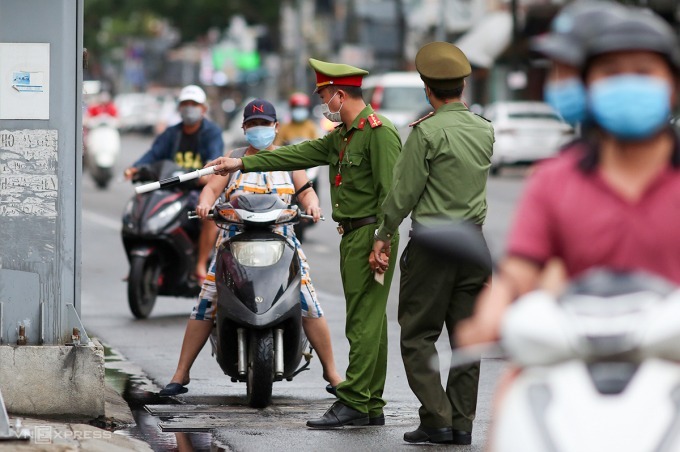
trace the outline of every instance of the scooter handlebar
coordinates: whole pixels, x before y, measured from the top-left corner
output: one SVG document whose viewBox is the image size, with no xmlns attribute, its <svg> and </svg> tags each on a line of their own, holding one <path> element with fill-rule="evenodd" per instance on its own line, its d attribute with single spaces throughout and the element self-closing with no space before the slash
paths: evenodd
<svg viewBox="0 0 680 452">
<path fill-rule="evenodd" d="M 188 214 L 188 218 L 191 219 L 199 219 L 199 217 L 196 213 L 196 211 L 189 211 Z M 300 217 L 304 219 L 313 219 L 313 215 L 301 214 Z M 213 218 L 213 210 L 210 210 L 207 216 L 209 218 Z M 322 221 L 325 221 L 325 217 L 322 215 L 319 219 Z"/>
<path fill-rule="evenodd" d="M 159 181 L 137 186 L 135 190 L 137 194 L 141 194 L 156 190 L 165 187 L 177 185 L 183 182 L 196 179 L 204 176 L 214 174 L 215 170 L 214 165 L 209 167 L 200 169 L 195 171 L 164 179 Z"/>
</svg>

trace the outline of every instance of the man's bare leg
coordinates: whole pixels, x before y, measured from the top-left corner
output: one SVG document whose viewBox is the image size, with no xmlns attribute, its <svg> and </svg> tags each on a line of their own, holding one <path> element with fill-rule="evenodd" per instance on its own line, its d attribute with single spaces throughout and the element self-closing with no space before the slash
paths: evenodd
<svg viewBox="0 0 680 452">
<path fill-rule="evenodd" d="M 188 384 L 190 380 L 190 370 L 195 360 L 210 336 L 213 325 L 213 320 L 197 320 L 189 319 L 187 325 L 184 336 L 177 368 L 175 373 L 171 380 L 171 383 L 178 383 L 182 385 Z"/>
<path fill-rule="evenodd" d="M 325 317 L 313 318 L 303 317 L 302 322 L 305 333 L 310 343 L 316 352 L 323 368 L 323 378 L 333 386 L 337 386 L 343 379 L 337 372 L 334 360 L 332 346 L 330 336 L 330 332 Z"/>
<path fill-rule="evenodd" d="M 216 224 L 211 220 L 202 220 L 201 229 L 199 237 L 197 261 L 195 272 L 196 277 L 200 279 L 200 284 L 207 274 L 207 270 L 212 249 L 214 248 L 219 230 Z"/>
</svg>

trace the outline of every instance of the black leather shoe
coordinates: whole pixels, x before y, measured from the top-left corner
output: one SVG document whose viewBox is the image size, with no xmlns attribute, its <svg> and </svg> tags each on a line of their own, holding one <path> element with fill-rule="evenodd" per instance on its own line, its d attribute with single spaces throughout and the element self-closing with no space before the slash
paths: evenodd
<svg viewBox="0 0 680 452">
<path fill-rule="evenodd" d="M 404 441 L 411 443 L 422 443 L 426 442 L 442 444 L 443 443 L 452 443 L 453 439 L 453 431 L 451 427 L 437 428 L 431 428 L 420 426 L 415 430 L 404 434 Z"/>
<path fill-rule="evenodd" d="M 362 413 L 349 407 L 338 401 L 331 406 L 321 418 L 313 420 L 307 421 L 306 425 L 311 428 L 328 429 L 339 428 L 345 426 L 364 426 L 369 424 L 369 417 L 367 413 Z"/>
<path fill-rule="evenodd" d="M 368 425 L 373 426 L 384 426 L 385 424 L 385 416 L 383 412 L 379 415 L 374 417 L 369 417 L 369 421 Z"/>
<path fill-rule="evenodd" d="M 456 445 L 470 445 L 472 441 L 472 437 L 471 432 L 464 431 L 458 430 L 452 430 L 453 438 L 452 443 Z"/>
</svg>

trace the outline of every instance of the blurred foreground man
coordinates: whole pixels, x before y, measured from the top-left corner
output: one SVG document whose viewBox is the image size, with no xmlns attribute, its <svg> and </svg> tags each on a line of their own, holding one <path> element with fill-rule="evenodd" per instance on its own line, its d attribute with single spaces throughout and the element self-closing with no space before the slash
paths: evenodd
<svg viewBox="0 0 680 452">
<path fill-rule="evenodd" d="M 480 235 L 487 211 L 486 186 L 494 140 L 493 128 L 489 121 L 471 112 L 461 100 L 466 78 L 471 72 L 470 64 L 462 51 L 452 44 L 444 42 L 433 42 L 421 48 L 415 58 L 416 67 L 425 85 L 425 94 L 435 111 L 415 122 L 395 167 L 395 179 L 383 206 L 385 217 L 377 232 L 373 253 L 369 259 L 383 265 L 388 263 L 380 257 L 382 252 L 390 253 L 390 237 L 394 235 L 404 218 L 411 212 L 412 226 L 411 236 L 418 234 L 420 227 L 441 221 L 466 220 L 478 226 Z M 471 435 L 476 408 L 480 363 L 450 369 L 446 388 L 442 388 L 435 343 L 441 334 L 444 324 L 451 338 L 459 321 L 471 316 L 476 298 L 490 275 L 489 270 L 467 263 L 457 263 L 434 253 L 410 241 L 402 255 L 400 263 L 401 273 L 398 320 L 401 327 L 401 353 L 410 387 L 421 403 L 419 411 L 420 427 L 404 435 L 404 440 L 413 443 L 429 442 L 436 443 L 471 444 Z"/>
<path fill-rule="evenodd" d="M 322 110 L 329 121 L 340 123 L 332 132 L 318 139 L 280 148 L 275 152 L 259 154 L 238 159 L 224 157 L 208 164 L 216 166 L 216 173 L 225 175 L 241 168 L 242 172 L 303 169 L 328 164 L 333 218 L 338 224 L 338 231 L 342 236 L 340 244 L 340 271 L 346 302 L 346 335 L 350 345 L 349 361 L 345 380 L 336 387 L 328 387 L 339 399 L 321 418 L 308 421 L 306 425 L 312 428 L 329 429 L 352 425 L 385 425 L 383 409 L 385 402 L 382 396 L 385 383 L 387 363 L 387 329 L 386 304 L 394 267 L 394 258 L 385 269 L 384 284 L 377 281 L 367 259 L 372 250 L 374 233 L 383 219 L 382 204 L 392 183 L 394 165 L 401 149 L 401 140 L 393 124 L 364 103 L 361 88 L 363 78 L 369 72 L 349 65 L 331 63 L 310 59 L 310 65 L 316 73 L 316 90 L 322 102 Z M 398 233 L 390 237 L 392 247 L 398 247 Z"/>
<path fill-rule="evenodd" d="M 501 263 L 491 291 L 486 291 L 479 300 L 475 316 L 458 330 L 459 344 L 465 345 L 497 340 L 504 309 L 517 297 L 535 289 L 546 262 L 554 256 L 563 261 L 569 278 L 576 278 L 592 268 L 603 267 L 621 271 L 643 270 L 680 285 L 680 235 L 677 231 L 680 214 L 680 139 L 670 124 L 670 114 L 677 106 L 680 59 L 676 34 L 661 18 L 650 12 L 631 7 L 623 19 L 604 27 L 583 45 L 584 59 L 581 70 L 588 97 L 588 116 L 592 118 L 594 130 L 587 141 L 578 142 L 554 159 L 540 164 L 528 180 L 509 236 L 507 256 Z"/>
</svg>

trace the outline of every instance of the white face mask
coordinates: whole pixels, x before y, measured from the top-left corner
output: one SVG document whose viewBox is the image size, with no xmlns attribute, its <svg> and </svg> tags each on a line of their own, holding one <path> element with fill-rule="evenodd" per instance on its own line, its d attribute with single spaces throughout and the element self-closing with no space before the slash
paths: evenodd
<svg viewBox="0 0 680 452">
<path fill-rule="evenodd" d="M 201 107 L 197 106 L 187 105 L 180 107 L 179 111 L 183 122 L 188 125 L 193 125 L 197 123 L 202 119 L 203 115 L 203 111 Z"/>
<path fill-rule="evenodd" d="M 344 104 L 343 102 L 337 112 L 330 112 L 329 104 L 338 92 L 336 92 L 327 103 L 322 103 L 320 107 L 322 113 L 329 121 L 334 122 L 341 122 L 341 118 L 340 111 Z"/>
</svg>

